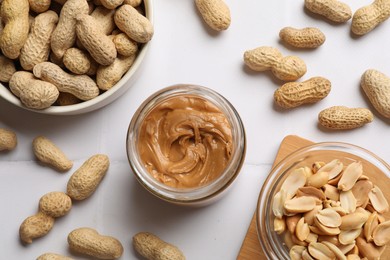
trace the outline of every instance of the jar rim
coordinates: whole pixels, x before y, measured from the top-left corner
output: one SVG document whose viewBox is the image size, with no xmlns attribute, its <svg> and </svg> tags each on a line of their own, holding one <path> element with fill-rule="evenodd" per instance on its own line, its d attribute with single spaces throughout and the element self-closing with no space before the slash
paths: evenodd
<svg viewBox="0 0 390 260">
<path fill-rule="evenodd" d="M 344 142 L 320 142 L 302 147 L 291 153 L 276 164 L 271 170 L 263 184 L 258 198 L 256 210 L 256 229 L 258 238 L 263 251 L 267 258 L 268 259 L 290 259 L 284 245 L 279 240 L 279 235 L 272 228 L 271 220 L 273 216 L 272 209 L 272 204 L 273 196 L 282 179 L 288 171 L 294 167 L 296 162 L 294 159 L 301 158 L 307 153 L 314 151 L 339 151 L 351 154 L 356 158 L 360 158 L 378 168 L 384 174 L 390 178 L 390 165 L 382 159 L 372 152 L 362 147 Z"/>
<path fill-rule="evenodd" d="M 227 188 L 236 178 L 242 166 L 245 157 L 246 145 L 246 140 L 244 126 L 238 113 L 230 102 L 217 92 L 209 88 L 197 85 L 187 84 L 178 84 L 161 89 L 150 96 L 142 103 L 133 116 L 128 128 L 126 144 L 127 157 L 133 172 L 139 183 L 150 192 L 154 195 L 167 201 L 178 203 L 191 203 L 206 200 L 217 195 Z M 137 142 L 139 130 L 143 120 L 154 107 L 168 99 L 181 95 L 190 96 L 196 96 L 207 100 L 220 109 L 226 116 L 232 128 L 233 142 L 234 147 L 232 157 L 225 169 L 218 178 L 210 183 L 200 187 L 190 188 L 175 188 L 164 184 L 154 178 L 143 165 L 138 153 Z"/>
</svg>

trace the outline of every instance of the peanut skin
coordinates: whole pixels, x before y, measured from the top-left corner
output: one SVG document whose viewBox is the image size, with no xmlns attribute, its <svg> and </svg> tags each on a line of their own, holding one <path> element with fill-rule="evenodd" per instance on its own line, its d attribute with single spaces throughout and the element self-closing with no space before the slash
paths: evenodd
<svg viewBox="0 0 390 260">
<path fill-rule="evenodd" d="M 99 90 L 96 84 L 89 76 L 83 75 L 72 75 L 67 73 L 63 70 L 57 65 L 53 63 L 49 62 L 45 62 L 38 64 L 34 67 L 33 72 L 36 77 L 53 84 L 57 87 L 59 91 L 68 93 L 72 94 L 78 98 L 82 100 L 89 100 L 99 95 Z"/>
<path fill-rule="evenodd" d="M 354 14 L 352 18 L 352 22 L 351 27 L 352 32 L 357 35 L 363 35 L 371 31 L 390 17 L 390 1 L 386 0 L 376 0 L 371 4 L 358 9 Z"/>
<path fill-rule="evenodd" d="M 390 78 L 384 74 L 376 70 L 371 69 L 366 71 L 365 71 L 361 78 L 361 86 L 368 98 L 371 103 L 378 112 L 383 116 L 390 119 Z"/>
<path fill-rule="evenodd" d="M 316 48 L 322 45 L 325 41 L 325 36 L 318 28 L 310 27 L 298 29 L 291 27 L 285 27 L 279 32 L 279 36 L 282 41 L 294 47 L 299 48 Z"/>
<path fill-rule="evenodd" d="M 281 107 L 286 108 L 292 108 L 297 107 L 303 104 L 315 103 L 321 100 L 326 97 L 329 93 L 331 89 L 331 82 L 323 77 L 314 77 L 310 79 L 303 82 L 290 82 L 286 83 L 279 88 L 275 91 L 274 96 L 275 103 Z"/>
<path fill-rule="evenodd" d="M 133 245 L 135 249 L 139 254 L 147 259 L 152 260 L 185 260 L 184 254 L 177 247 L 162 240 L 158 237 L 148 232 L 141 232 L 136 234 L 133 238 Z"/>
<path fill-rule="evenodd" d="M 42 13 L 35 17 L 31 31 L 29 35 L 25 44 L 21 50 L 20 59 L 21 66 L 26 70 L 32 70 L 35 65 L 48 60 L 50 49 L 50 39 L 53 32 L 58 21 L 58 15 L 53 11 L 48 11 L 43 13 Z"/>
<path fill-rule="evenodd" d="M 130 5 L 123 5 L 118 8 L 114 16 L 115 23 L 119 29 L 136 42 L 143 43 L 150 41 L 154 33 L 153 25 L 151 23 L 147 18 L 138 12 L 135 8 Z"/>
<path fill-rule="evenodd" d="M 80 168 L 76 170 L 70 178 L 67 185 L 67 193 L 72 199 L 77 200 L 83 200 L 91 196 L 95 191 L 105 175 L 109 167 L 109 160 L 108 156 L 102 154 L 98 154 L 91 157 L 86 161 L 83 164 Z"/>
<path fill-rule="evenodd" d="M 9 151 L 14 149 L 17 145 L 17 138 L 16 133 L 10 130 L 4 129 L 5 128 L 0 128 L 0 151 Z"/>
<path fill-rule="evenodd" d="M 305 0 L 305 7 L 312 12 L 320 15 L 325 17 L 330 20 L 337 23 L 343 23 L 348 21 L 352 16 L 352 12 L 350 7 L 346 4 L 337 0 Z"/>
<path fill-rule="evenodd" d="M 67 238 L 70 250 L 82 254 L 86 255 L 91 256 L 98 259 L 116 259 L 122 256 L 123 252 L 123 247 L 119 240 L 111 236 L 104 236 L 99 234 L 95 229 L 89 228 L 83 227 L 85 228 L 79 228 L 74 230 L 69 234 Z"/>
<path fill-rule="evenodd" d="M 52 141 L 47 138 L 43 136 L 39 136 L 33 139 L 33 149 L 34 153 L 38 160 L 46 164 L 50 165 L 59 171 L 63 172 L 71 169 L 73 165 L 73 162 L 67 158 L 67 157 Z"/>
<path fill-rule="evenodd" d="M 2 51 L 5 56 L 11 59 L 15 59 L 19 57 L 21 49 L 25 43 L 27 39 L 29 31 L 29 4 L 28 0 L 20 0 L 16 2 L 12 0 L 4 0 L 1 5 L 0 16 L 4 25 L 3 31 L 0 37 L 0 46 Z"/>
<path fill-rule="evenodd" d="M 198 10 L 206 24 L 212 29 L 216 31 L 220 31 L 227 30 L 231 23 L 231 19 L 230 10 L 226 3 L 222 0 L 194 0 Z"/>
<path fill-rule="evenodd" d="M 244 54 L 244 62 L 247 66 L 253 70 L 258 71 L 262 71 L 271 70 L 272 72 L 278 79 L 286 81 L 293 81 L 298 79 L 305 74 L 307 70 L 306 65 L 303 60 L 298 57 L 294 56 L 283 56 L 279 50 L 273 47 L 266 46 L 262 46 L 251 50 L 246 51 Z"/>
<path fill-rule="evenodd" d="M 319 113 L 318 118 L 320 125 L 330 129 L 345 130 L 353 129 L 364 126 L 364 125 L 373 121 L 373 115 L 369 109 L 363 108 L 350 108 L 343 106 L 334 106 L 323 110 Z"/>
</svg>

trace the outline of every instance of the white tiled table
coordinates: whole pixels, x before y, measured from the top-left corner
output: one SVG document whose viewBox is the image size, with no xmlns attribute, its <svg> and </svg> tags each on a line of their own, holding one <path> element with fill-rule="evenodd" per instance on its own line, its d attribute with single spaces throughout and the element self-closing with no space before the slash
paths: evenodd
<svg viewBox="0 0 390 260">
<path fill-rule="evenodd" d="M 131 238 L 137 231 L 150 231 L 181 248 L 189 260 L 206 259 L 235 259 L 242 243 L 255 208 L 258 194 L 264 179 L 268 173 L 281 140 L 287 135 L 295 134 L 313 141 L 340 141 L 352 143 L 369 149 L 390 163 L 389 121 L 375 114 L 374 122 L 360 129 L 344 132 L 325 131 L 317 126 L 317 115 L 320 110 L 333 105 L 344 105 L 352 107 L 370 107 L 359 86 L 360 77 L 367 68 L 375 68 L 390 75 L 390 36 L 390 20 L 364 37 L 355 38 L 350 35 L 350 22 L 340 25 L 331 24 L 316 16 L 311 15 L 304 10 L 302 1 L 270 1 L 250 0 L 240 1 L 226 0 L 232 11 L 232 24 L 228 30 L 220 34 L 209 31 L 202 23 L 192 0 L 155 0 L 155 34 L 139 78 L 123 96 L 103 109 L 83 115 L 60 117 L 48 116 L 21 110 L 0 99 L 0 127 L 10 128 L 16 131 L 19 143 L 15 151 L 0 154 L 0 198 L 1 206 L 0 259 L 33 259 L 45 252 L 50 251 L 68 255 L 66 237 L 69 232 L 77 227 L 88 226 L 98 229 L 101 233 L 114 235 L 122 241 L 125 251 L 122 259 L 137 259 L 131 245 Z M 170 205 L 151 196 L 136 183 L 127 161 L 125 146 L 127 127 L 133 114 L 143 100 L 159 89 L 176 83 L 189 83 L 207 86 L 221 93 L 236 107 L 245 123 L 248 143 L 246 161 L 239 177 L 232 190 L 220 201 L 208 207 L 195 209 Z M 39 198 L 47 192 L 57 190 L 64 191 L 71 172 L 62 174 L 37 163 L 32 153 L 31 146 L 32 139 L 38 135 L 44 135 L 50 138 L 74 160 L 74 171 L 92 154 L 103 153 L 109 155 L 111 162 L 110 169 L 98 190 L 89 200 L 75 204 L 69 215 L 57 220 L 53 230 L 45 237 L 26 247 L 18 241 L 18 228 L 23 219 L 36 212 Z M 244 67 L 242 59 L 244 51 L 263 45 L 278 47 L 285 55 L 296 54 L 305 60 L 309 70 L 303 79 L 315 76 L 326 76 L 332 83 L 332 90 L 327 98 L 316 104 L 302 107 L 289 111 L 281 111 L 273 105 L 273 92 L 281 83 L 273 78 L 270 73 L 255 73 Z M 285 26 L 305 27 L 314 26 L 319 28 L 328 36 L 325 44 L 318 49 L 309 51 L 288 49 L 278 41 L 278 31 Z M 347 0 L 353 10 L 371 2 Z"/>
</svg>

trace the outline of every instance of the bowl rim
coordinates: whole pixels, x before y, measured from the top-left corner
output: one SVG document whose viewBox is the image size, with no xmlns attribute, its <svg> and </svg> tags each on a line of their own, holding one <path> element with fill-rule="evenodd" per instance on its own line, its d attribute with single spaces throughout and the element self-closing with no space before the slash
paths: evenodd
<svg viewBox="0 0 390 260">
<path fill-rule="evenodd" d="M 272 187 L 276 179 L 280 179 L 281 175 L 280 171 L 284 166 L 288 166 L 288 162 L 295 157 L 302 155 L 306 152 L 312 151 L 311 149 L 326 147 L 333 147 L 333 151 L 337 148 L 343 148 L 347 151 L 355 151 L 359 152 L 354 156 L 361 157 L 370 163 L 373 163 L 360 155 L 361 153 L 373 160 L 377 161 L 380 165 L 374 165 L 390 178 L 390 165 L 384 160 L 369 150 L 360 146 L 344 142 L 330 141 L 328 142 L 319 142 L 303 146 L 292 152 L 282 159 L 272 167 L 263 184 L 260 191 L 257 202 L 255 214 L 256 226 L 256 231 L 258 239 L 264 254 L 269 259 L 284 259 L 288 260 L 290 258 L 283 258 L 282 254 L 275 250 L 275 246 L 270 244 L 266 229 L 265 231 L 262 226 L 266 219 L 264 212 L 266 207 L 264 205 L 269 192 L 272 192 Z"/>
<path fill-rule="evenodd" d="M 136 72 L 138 72 L 151 44 L 151 40 L 149 42 L 142 44 L 142 48 L 131 67 L 115 85 L 110 89 L 90 100 L 84 101 L 77 104 L 65 106 L 51 106 L 45 109 L 39 110 L 29 108 L 23 105 L 17 97 L 13 95 L 11 91 L 0 82 L 0 98 L 22 109 L 42 114 L 55 115 L 73 115 L 87 113 L 101 108 L 109 104 L 118 98 L 130 88 L 131 84 L 130 79 L 136 76 Z M 145 7 L 145 15 L 152 24 L 153 26 L 154 22 L 153 0 L 143 0 Z"/>
</svg>

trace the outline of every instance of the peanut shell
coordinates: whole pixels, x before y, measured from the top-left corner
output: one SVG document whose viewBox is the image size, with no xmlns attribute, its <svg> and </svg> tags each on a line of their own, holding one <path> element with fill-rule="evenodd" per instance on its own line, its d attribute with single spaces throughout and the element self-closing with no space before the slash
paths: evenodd
<svg viewBox="0 0 390 260">
<path fill-rule="evenodd" d="M 297 48 L 316 48 L 320 46 L 324 43 L 326 38 L 324 34 L 318 28 L 310 27 L 299 29 L 291 27 L 286 27 L 280 30 L 279 35 L 280 39 L 287 44 Z"/>
<path fill-rule="evenodd" d="M 59 148 L 49 139 L 43 136 L 37 136 L 33 141 L 33 150 L 36 157 L 42 162 L 52 166 L 56 169 L 60 171 L 67 171 L 73 167 L 73 161 L 69 160 L 63 151 Z"/>
<path fill-rule="evenodd" d="M 70 178 L 67 185 L 67 193 L 72 199 L 77 200 L 83 200 L 87 198 L 92 195 L 97 188 L 100 183 L 105 175 L 109 167 L 109 160 L 108 156 L 102 154 L 98 154 L 91 157 L 86 161 L 85 161 L 81 167 L 76 170 Z"/>
<path fill-rule="evenodd" d="M 212 29 L 216 31 L 220 31 L 228 29 L 230 25 L 231 21 L 230 9 L 224 0 L 195 0 L 195 3 L 198 10 L 206 24 Z"/>
<path fill-rule="evenodd" d="M 361 86 L 368 98 L 371 103 L 374 107 L 380 114 L 386 118 L 390 118 L 390 78 L 384 74 L 376 70 L 371 69 L 364 72 L 361 79 Z M 390 7 L 390 4 L 386 4 Z M 390 14 L 390 9 L 389 10 L 389 16 Z"/>
<path fill-rule="evenodd" d="M 330 129 L 345 130 L 353 129 L 364 126 L 364 125 L 373 121 L 373 115 L 371 111 L 365 108 L 350 108 L 343 106 L 334 106 L 323 110 L 319 113 L 318 118 L 319 123 L 323 126 Z"/>
</svg>

